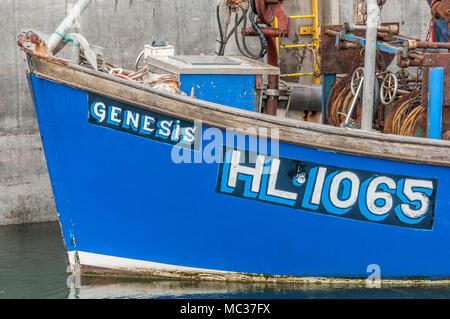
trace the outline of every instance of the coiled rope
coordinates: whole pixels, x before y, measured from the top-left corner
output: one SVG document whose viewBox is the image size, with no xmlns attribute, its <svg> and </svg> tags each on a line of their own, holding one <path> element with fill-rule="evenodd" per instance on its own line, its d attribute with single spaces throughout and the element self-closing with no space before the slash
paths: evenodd
<svg viewBox="0 0 450 319">
<path fill-rule="evenodd" d="M 416 126 L 417 121 L 422 114 L 426 111 L 425 107 L 421 105 L 421 96 L 420 92 L 415 92 L 409 96 L 404 100 L 400 101 L 398 108 L 396 108 L 393 119 L 392 124 L 392 133 L 394 134 L 406 136 L 413 136 L 415 132 L 414 130 Z"/>
</svg>

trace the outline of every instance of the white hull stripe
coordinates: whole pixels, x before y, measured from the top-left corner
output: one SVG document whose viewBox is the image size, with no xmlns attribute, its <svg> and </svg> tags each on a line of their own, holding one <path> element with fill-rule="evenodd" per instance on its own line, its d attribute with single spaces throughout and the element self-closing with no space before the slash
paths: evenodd
<svg viewBox="0 0 450 319">
<path fill-rule="evenodd" d="M 358 284 L 367 285 L 366 279 L 337 278 L 315 277 L 268 276 L 253 274 L 214 270 L 181 266 L 131 259 L 78 251 L 79 260 L 81 265 L 108 269 L 113 270 L 135 272 L 148 272 L 165 277 L 169 277 L 184 278 L 176 276 L 173 272 L 199 274 L 205 279 L 226 280 L 230 279 L 263 282 L 299 282 L 305 284 L 317 284 L 318 281 L 322 283 L 332 284 Z M 418 280 L 390 279 L 381 279 L 381 282 L 386 285 L 398 286 L 425 285 L 439 285 L 441 284 L 450 285 L 450 279 L 438 280 Z M 75 251 L 68 251 L 69 263 L 74 266 Z"/>
<path fill-rule="evenodd" d="M 217 274 L 230 274 L 233 272 L 205 269 L 181 266 L 159 263 L 140 260 L 127 258 L 117 257 L 93 253 L 78 251 L 79 260 L 81 265 L 118 270 L 138 272 L 143 271 L 161 271 L 165 272 L 169 271 L 184 272 L 206 273 Z M 75 264 L 75 251 L 69 251 L 68 253 L 69 261 L 71 265 Z"/>
</svg>

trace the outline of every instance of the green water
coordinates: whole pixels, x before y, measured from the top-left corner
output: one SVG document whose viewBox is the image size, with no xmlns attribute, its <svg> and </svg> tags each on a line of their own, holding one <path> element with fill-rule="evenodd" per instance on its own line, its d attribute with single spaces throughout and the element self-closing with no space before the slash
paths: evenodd
<svg viewBox="0 0 450 319">
<path fill-rule="evenodd" d="M 109 280 L 100 278 L 84 277 L 81 281 L 81 287 L 76 289 L 69 289 L 66 283 L 68 275 L 66 271 L 67 265 L 65 253 L 58 222 L 8 226 L 0 226 L 0 298 L 160 298 L 255 298 L 268 299 L 287 298 L 294 299 L 319 298 L 450 298 L 450 286 L 424 287 L 410 287 L 371 289 L 361 287 L 283 284 L 231 283 L 180 281 L 149 281 Z"/>
</svg>

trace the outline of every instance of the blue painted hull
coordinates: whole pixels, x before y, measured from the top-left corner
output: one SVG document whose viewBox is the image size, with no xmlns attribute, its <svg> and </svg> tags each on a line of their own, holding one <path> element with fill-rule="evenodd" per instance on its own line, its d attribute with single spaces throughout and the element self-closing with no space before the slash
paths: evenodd
<svg viewBox="0 0 450 319">
<path fill-rule="evenodd" d="M 220 164 L 175 164 L 171 158 L 172 145 L 88 123 L 88 93 L 32 76 L 31 82 L 36 112 L 65 243 L 68 251 L 77 250 L 91 253 L 173 265 L 247 273 L 298 276 L 345 277 L 368 277 L 367 266 L 371 264 L 380 265 L 382 278 L 415 277 L 435 278 L 450 277 L 450 204 L 448 193 L 450 186 L 450 168 L 407 163 L 328 152 L 284 143 L 279 146 L 280 157 L 382 174 L 413 176 L 437 180 L 432 228 L 428 230 L 401 227 L 316 213 L 223 194 L 216 191 Z"/>
</svg>

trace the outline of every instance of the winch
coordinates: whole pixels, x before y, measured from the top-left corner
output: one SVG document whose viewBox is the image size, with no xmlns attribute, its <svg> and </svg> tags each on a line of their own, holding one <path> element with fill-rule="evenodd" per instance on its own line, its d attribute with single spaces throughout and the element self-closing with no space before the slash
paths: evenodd
<svg viewBox="0 0 450 319">
<path fill-rule="evenodd" d="M 450 43 L 429 42 L 430 34 L 425 42 L 399 34 L 399 23 L 383 23 L 377 27 L 375 89 L 373 111 L 373 128 L 384 133 L 424 137 L 430 137 L 430 130 L 439 131 L 432 134 L 446 138 L 450 129 L 450 97 L 448 91 L 450 84 L 449 66 L 450 56 L 448 52 Z M 322 26 L 321 49 L 321 71 L 325 80 L 324 92 L 327 103 L 323 110 L 326 123 L 336 126 L 360 128 L 362 115 L 362 97 L 364 77 L 364 47 L 366 43 L 366 25 L 356 25 L 347 23 L 341 26 Z M 437 120 L 432 120 L 433 110 L 439 113 Z M 443 92 L 435 92 L 438 87 L 443 87 Z M 393 68 L 391 64 L 396 64 L 397 71 Z M 432 81 L 439 81 L 440 76 L 441 84 Z M 437 103 L 431 104 L 433 98 Z"/>
</svg>

